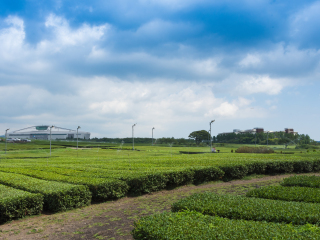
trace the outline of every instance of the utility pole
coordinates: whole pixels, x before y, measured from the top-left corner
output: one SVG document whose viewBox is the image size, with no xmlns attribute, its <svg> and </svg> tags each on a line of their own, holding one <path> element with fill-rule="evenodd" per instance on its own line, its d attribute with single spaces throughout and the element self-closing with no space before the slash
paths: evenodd
<svg viewBox="0 0 320 240">
<path fill-rule="evenodd" d="M 6 129 L 6 133 L 5 136 L 6 140 L 5 151 L 5 155 L 7 152 L 7 131 L 10 129 Z"/>
<path fill-rule="evenodd" d="M 211 128 L 211 124 L 216 120 L 213 120 L 209 123 L 210 127 L 210 152 L 212 149 L 212 137 Z"/>
<path fill-rule="evenodd" d="M 132 135 L 133 145 L 133 149 L 131 150 L 134 150 L 134 127 L 135 127 L 137 123 L 133 125 L 132 126 Z"/>
<path fill-rule="evenodd" d="M 269 131 L 267 131 L 267 148 L 268 146 L 268 135 Z"/>
<path fill-rule="evenodd" d="M 153 126 L 152 131 L 152 147 L 153 145 L 153 131 L 155 128 Z"/>
</svg>

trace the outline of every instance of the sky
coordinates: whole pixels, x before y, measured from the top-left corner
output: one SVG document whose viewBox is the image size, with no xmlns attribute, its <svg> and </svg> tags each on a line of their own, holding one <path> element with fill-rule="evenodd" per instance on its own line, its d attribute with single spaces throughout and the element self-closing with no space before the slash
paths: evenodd
<svg viewBox="0 0 320 240">
<path fill-rule="evenodd" d="M 192 131 L 209 130 L 209 121 L 216 120 L 212 125 L 212 135 L 237 129 L 248 129 L 258 127 L 274 131 L 292 128 L 299 133 L 309 134 L 312 139 L 320 140 L 319 120 L 320 116 L 320 1 L 304 0 L 136 0 L 94 0 L 90 1 L 76 0 L 0 0 L 0 126 L 4 134 L 6 128 L 13 130 L 38 125 L 52 125 L 74 129 L 81 125 L 81 130 L 91 132 L 91 137 L 130 137 L 133 123 L 137 123 L 134 129 L 136 137 L 150 137 L 154 126 L 154 138 L 164 137 L 187 138 Z"/>
</svg>

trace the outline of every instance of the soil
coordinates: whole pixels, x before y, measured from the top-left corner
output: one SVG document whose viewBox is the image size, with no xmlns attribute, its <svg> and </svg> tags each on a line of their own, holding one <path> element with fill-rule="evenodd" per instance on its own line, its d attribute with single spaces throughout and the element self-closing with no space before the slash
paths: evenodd
<svg viewBox="0 0 320 240">
<path fill-rule="evenodd" d="M 55 240 L 68 239 L 118 239 L 132 239 L 131 232 L 135 221 L 141 217 L 165 211 L 170 211 L 171 204 L 179 199 L 195 193 L 207 191 L 213 191 L 222 194 L 226 193 L 231 194 L 242 195 L 251 189 L 269 185 L 277 185 L 282 179 L 292 175 L 286 174 L 284 175 L 269 176 L 263 175 L 252 175 L 240 180 L 235 180 L 228 182 L 212 182 L 196 186 L 192 185 L 184 186 L 170 190 L 165 190 L 136 197 L 127 197 L 114 201 L 91 205 L 86 207 L 56 214 L 44 213 L 39 216 L 34 216 L 10 222 L 0 226 L 0 240 L 9 239 L 21 239 L 25 240 L 32 239 L 51 239 Z M 311 173 L 307 175 L 320 175 L 320 174 Z"/>
</svg>

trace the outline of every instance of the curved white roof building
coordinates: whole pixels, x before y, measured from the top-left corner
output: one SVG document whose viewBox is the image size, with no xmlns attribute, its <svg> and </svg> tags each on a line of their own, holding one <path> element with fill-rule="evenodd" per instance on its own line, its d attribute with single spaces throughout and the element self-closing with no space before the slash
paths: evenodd
<svg viewBox="0 0 320 240">
<path fill-rule="evenodd" d="M 14 131 L 10 132 L 7 133 L 7 137 L 10 138 L 32 139 L 46 140 L 50 140 L 50 126 L 48 125 L 43 125 L 39 126 L 34 126 Z M 51 138 L 52 140 L 65 139 L 76 139 L 77 137 L 77 130 L 68 129 L 55 126 L 51 128 Z M 90 139 L 90 132 L 78 131 L 78 139 Z"/>
</svg>

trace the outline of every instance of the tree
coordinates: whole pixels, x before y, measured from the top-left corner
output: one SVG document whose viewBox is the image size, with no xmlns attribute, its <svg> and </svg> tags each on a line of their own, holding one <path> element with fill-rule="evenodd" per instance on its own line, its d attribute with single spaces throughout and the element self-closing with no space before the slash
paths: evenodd
<svg viewBox="0 0 320 240">
<path fill-rule="evenodd" d="M 188 137 L 195 140 L 196 144 L 198 144 L 204 140 L 208 140 L 209 136 L 209 132 L 205 130 L 198 130 L 200 131 L 195 131 L 191 133 L 190 133 Z"/>
</svg>

